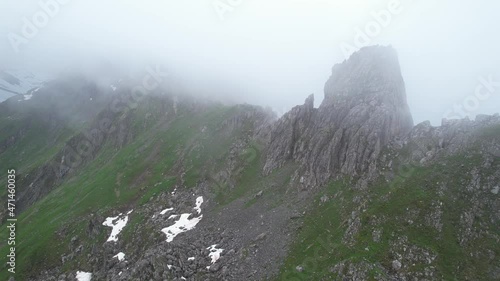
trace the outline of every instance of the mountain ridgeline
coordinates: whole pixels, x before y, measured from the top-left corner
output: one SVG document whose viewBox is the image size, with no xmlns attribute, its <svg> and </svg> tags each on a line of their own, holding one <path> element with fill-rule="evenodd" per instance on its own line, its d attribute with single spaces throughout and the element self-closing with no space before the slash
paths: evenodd
<svg viewBox="0 0 500 281">
<path fill-rule="evenodd" d="M 81 276 L 91 276 L 91 280 L 500 280 L 500 115 L 480 115 L 474 120 L 443 120 L 442 126 L 432 127 L 428 121 L 414 125 L 406 99 L 405 87 L 396 52 L 392 47 L 373 46 L 363 48 L 342 63 L 335 65 L 325 86 L 323 103 L 315 109 L 313 95 L 278 119 L 271 111 L 252 105 L 225 105 L 157 88 L 139 99 L 129 93 L 140 81 L 123 79 L 105 87 L 81 76 L 63 77 L 44 84 L 28 99 L 12 98 L 0 104 L 0 158 L 3 171 L 14 168 L 17 176 L 17 255 L 15 280 L 86 280 Z M 5 257 L 10 250 L 3 240 L 0 244 L 1 255 Z M 0 277 L 5 281 L 11 276 L 4 264 Z M 7 208 L 0 211 L 2 222 L 6 224 Z M 4 224 L 1 234 L 6 238 L 7 230 Z"/>
</svg>

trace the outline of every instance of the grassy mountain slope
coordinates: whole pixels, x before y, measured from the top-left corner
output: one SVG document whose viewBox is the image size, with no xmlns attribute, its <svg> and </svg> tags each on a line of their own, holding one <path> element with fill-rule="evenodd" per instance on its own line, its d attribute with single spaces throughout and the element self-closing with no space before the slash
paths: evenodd
<svg viewBox="0 0 500 281">
<path fill-rule="evenodd" d="M 235 138 L 244 134 L 244 130 L 235 130 L 222 134 L 218 129 L 225 120 L 253 108 L 214 105 L 195 112 L 181 103 L 176 110 L 175 117 L 171 117 L 174 108 L 165 105 L 165 98 L 148 97 L 138 108 L 123 114 L 121 118 L 127 119 L 134 140 L 117 150 L 110 139 L 104 144 L 98 155 L 75 176 L 58 187 L 47 196 L 24 212 L 18 219 L 19 230 L 17 234 L 18 246 L 18 278 L 22 280 L 35 273 L 60 264 L 62 255 L 67 251 L 67 246 L 74 235 L 85 232 L 85 224 L 80 219 L 92 214 L 107 214 L 114 209 L 123 210 L 146 204 L 151 199 L 163 192 L 171 190 L 174 184 L 183 182 L 187 187 L 192 187 L 201 179 L 208 176 L 214 169 L 207 168 L 218 159 L 226 158 L 230 144 Z M 241 158 L 249 164 L 258 162 L 258 152 L 250 148 Z M 103 231 L 102 235 L 82 241 L 86 244 L 102 244 L 106 239 Z M 69 268 L 76 263 L 84 263 L 84 258 L 64 265 Z M 6 256 L 7 248 L 4 243 L 0 252 Z M 220 200 L 228 201 L 230 196 L 227 192 Z M 7 276 L 4 269 L 0 276 L 3 280 Z M 2 230 L 2 236 L 6 235 L 5 226 Z"/>
<path fill-rule="evenodd" d="M 352 180 L 346 179 L 332 183 L 317 195 L 292 248 L 277 280 L 388 280 L 400 274 L 413 276 L 419 280 L 497 280 L 500 268 L 500 227 L 498 223 L 499 198 L 495 191 L 500 181 L 500 157 L 489 157 L 479 150 L 471 148 L 467 153 L 443 158 L 430 165 L 403 165 L 393 180 L 381 180 L 372 184 L 365 190 L 356 189 Z M 500 139 L 498 127 L 492 127 L 482 132 L 490 138 Z"/>
</svg>

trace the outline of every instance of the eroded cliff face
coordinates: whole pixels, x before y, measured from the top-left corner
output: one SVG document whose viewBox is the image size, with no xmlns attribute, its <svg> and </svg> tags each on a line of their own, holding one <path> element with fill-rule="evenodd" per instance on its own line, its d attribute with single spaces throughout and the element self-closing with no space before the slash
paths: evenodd
<svg viewBox="0 0 500 281">
<path fill-rule="evenodd" d="M 304 105 L 296 107 L 286 114 L 273 126 L 268 148 L 268 154 L 263 171 L 266 175 L 280 167 L 288 160 L 294 159 L 300 166 L 295 177 L 306 187 L 312 187 L 324 184 L 340 175 L 357 176 L 365 172 L 375 171 L 377 159 L 383 146 L 387 144 L 391 139 L 400 137 L 408 133 L 413 128 L 413 120 L 406 100 L 405 85 L 401 74 L 396 51 L 390 47 L 373 46 L 364 48 L 354 54 L 346 61 L 333 67 L 332 75 L 325 85 L 325 98 L 317 110 L 313 106 L 313 95 L 309 96 Z"/>
</svg>

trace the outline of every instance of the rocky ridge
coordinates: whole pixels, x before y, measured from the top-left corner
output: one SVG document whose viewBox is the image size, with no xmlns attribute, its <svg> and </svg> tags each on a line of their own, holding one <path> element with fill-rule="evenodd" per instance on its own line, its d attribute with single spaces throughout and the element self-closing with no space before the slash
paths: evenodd
<svg viewBox="0 0 500 281">
<path fill-rule="evenodd" d="M 401 137 L 408 133 L 414 125 L 407 103 L 404 84 L 395 50 L 388 47 L 375 46 L 363 49 L 355 54 L 348 60 L 333 67 L 332 75 L 325 85 L 325 98 L 317 110 L 313 106 L 313 96 L 309 96 L 304 105 L 295 107 L 274 124 L 268 147 L 268 154 L 263 173 L 267 175 L 290 159 L 300 163 L 297 179 L 305 188 L 320 186 L 341 175 L 357 176 L 377 169 L 376 162 L 383 147 L 394 138 Z"/>
<path fill-rule="evenodd" d="M 244 105 L 221 110 L 217 105 L 159 95 L 148 96 L 136 109 L 114 115 L 103 112 L 89 125 L 91 131 L 104 116 L 110 118 L 117 129 L 105 138 L 82 166 L 67 175 L 74 177 L 96 160 L 114 164 L 122 149 L 128 149 L 124 156 L 123 170 L 143 167 L 126 182 L 122 170 L 112 174 L 116 196 L 111 199 L 110 204 L 131 190 L 141 190 L 136 197 L 113 208 L 85 211 L 56 228 L 55 237 L 64 247 L 53 262 L 41 272 L 32 272 L 27 280 L 75 280 L 77 270 L 91 272 L 94 280 L 285 280 L 291 276 L 297 280 L 443 280 L 451 276 L 471 280 L 479 276 L 487 280 L 497 280 L 500 276 L 498 247 L 500 218 L 498 197 L 500 181 L 500 116 L 479 116 L 474 120 L 444 120 L 441 126 L 433 127 L 427 121 L 414 126 L 407 103 L 404 84 L 395 50 L 390 47 L 373 46 L 361 49 L 348 60 L 333 67 L 332 75 L 325 85 L 325 99 L 318 108 L 314 108 L 314 96 L 309 96 L 303 105 L 297 106 L 276 121 L 273 114 L 257 107 Z M 308 220 L 321 221 L 319 229 L 333 242 L 334 250 L 325 264 L 320 263 L 325 259 L 303 262 L 309 252 L 318 253 L 316 239 L 307 236 Z M 171 214 L 192 213 L 188 218 L 203 216 L 196 227 L 167 242 L 162 230 L 174 222 Z M 116 243 L 104 241 L 111 231 L 102 225 L 106 217 L 113 217 L 131 210 L 130 221 Z M 201 195 L 204 199 L 201 214 L 193 213 L 193 201 Z M 220 258 L 214 262 L 210 255 L 212 245 L 221 249 Z M 86 134 L 79 133 L 69 140 L 69 148 L 79 142 Z M 143 202 L 142 196 L 159 186 L 164 188 Z M 52 157 L 58 163 L 67 153 L 66 146 Z M 98 157 L 105 146 L 114 148 L 107 151 L 112 157 Z M 44 194 L 34 194 L 36 199 L 26 201 L 36 206 Z M 36 183 L 42 186 L 53 183 L 37 177 Z M 342 181 L 339 189 L 331 189 L 330 184 Z M 55 177 L 64 189 L 66 179 Z M 125 260 L 114 257 L 121 252 L 125 253 Z M 83 224 L 85 233 L 74 232 Z M 99 165 L 90 175 L 99 175 Z M 440 249 L 442 243 L 454 250 Z M 447 263 L 443 259 L 455 259 L 456 263 Z M 293 256 L 295 247 L 300 254 Z M 43 169 L 33 175 L 44 174 Z"/>
</svg>

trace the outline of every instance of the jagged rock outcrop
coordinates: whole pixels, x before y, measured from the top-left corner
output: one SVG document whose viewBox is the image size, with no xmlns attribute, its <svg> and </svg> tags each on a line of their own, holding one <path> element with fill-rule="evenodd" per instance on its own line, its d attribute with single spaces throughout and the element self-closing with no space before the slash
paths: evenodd
<svg viewBox="0 0 500 281">
<path fill-rule="evenodd" d="M 375 171 L 377 159 L 383 146 L 392 139 L 406 135 L 413 127 L 413 120 L 407 104 L 404 82 L 401 74 L 396 51 L 390 47 L 373 46 L 364 48 L 354 54 L 346 61 L 333 67 L 332 75 L 325 85 L 325 98 L 318 109 L 313 108 L 313 96 L 308 97 L 305 104 L 294 108 L 286 114 L 273 126 L 268 148 L 268 154 L 263 172 L 267 174 L 292 159 L 301 165 L 296 175 L 304 186 L 309 187 L 321 185 L 340 174 L 356 176 L 366 172 Z"/>
<path fill-rule="evenodd" d="M 407 151 L 406 155 L 397 155 L 399 162 L 415 165 L 429 165 L 444 157 L 462 154 L 473 149 L 478 149 L 487 157 L 500 157 L 500 147 L 497 140 L 493 137 L 495 133 L 500 127 L 500 115 L 497 114 L 493 115 L 478 115 L 475 120 L 470 120 L 469 118 L 448 120 L 443 118 L 441 126 L 432 126 L 429 121 L 425 121 L 418 124 L 404 137 L 389 143 L 387 147 L 390 151 L 394 151 L 398 150 Z M 382 166 L 392 167 L 391 156 L 386 159 L 386 155 L 382 155 L 381 159 L 383 163 Z"/>
<path fill-rule="evenodd" d="M 304 133 L 312 124 L 316 110 L 314 108 L 314 96 L 310 95 L 306 100 L 304 105 L 294 107 L 274 124 L 270 136 L 270 141 L 268 149 L 268 156 L 264 168 L 264 173 L 268 174 L 275 169 L 280 167 L 289 160 L 297 159 L 299 155 L 303 153 L 305 148 L 305 143 L 300 141 L 303 137 Z"/>
</svg>

